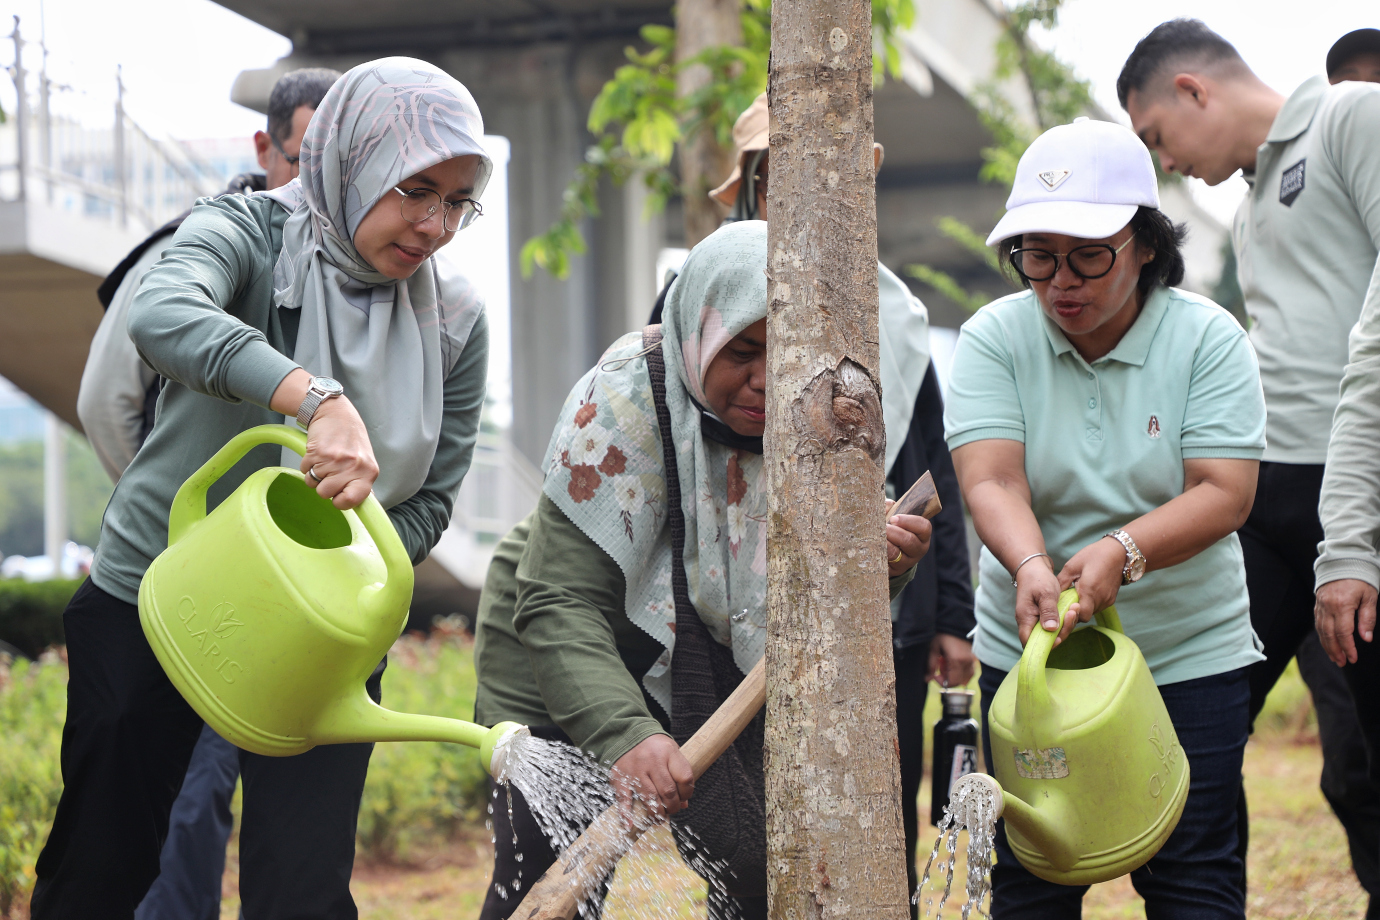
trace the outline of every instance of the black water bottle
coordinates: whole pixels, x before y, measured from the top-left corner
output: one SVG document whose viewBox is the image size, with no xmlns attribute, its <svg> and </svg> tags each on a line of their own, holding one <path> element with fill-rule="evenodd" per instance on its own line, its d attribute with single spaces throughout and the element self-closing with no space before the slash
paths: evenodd
<svg viewBox="0 0 1380 920">
<path fill-rule="evenodd" d="M 952 787 L 959 778 L 978 769 L 977 759 L 979 724 L 971 715 L 973 692 L 965 690 L 943 690 L 941 694 L 944 714 L 934 727 L 932 748 L 933 754 L 931 824 L 937 826 L 942 818 L 945 807 L 949 804 Z"/>
</svg>

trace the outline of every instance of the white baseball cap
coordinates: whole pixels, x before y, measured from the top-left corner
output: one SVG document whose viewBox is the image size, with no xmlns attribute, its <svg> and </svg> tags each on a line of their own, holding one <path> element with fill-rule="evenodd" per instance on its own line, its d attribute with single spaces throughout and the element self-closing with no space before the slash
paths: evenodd
<svg viewBox="0 0 1380 920">
<path fill-rule="evenodd" d="M 1094 239 L 1111 236 L 1130 222 L 1138 207 L 1160 208 L 1157 181 L 1149 150 L 1131 130 L 1114 123 L 1079 117 L 1071 124 L 1051 128 L 1035 140 L 1020 158 L 1006 212 L 987 239 L 988 246 L 1020 234 L 1042 232 Z"/>
</svg>

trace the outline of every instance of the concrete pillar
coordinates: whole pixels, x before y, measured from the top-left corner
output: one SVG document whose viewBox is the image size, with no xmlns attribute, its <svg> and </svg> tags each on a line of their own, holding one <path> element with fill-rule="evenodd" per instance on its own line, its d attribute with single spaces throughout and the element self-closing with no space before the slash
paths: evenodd
<svg viewBox="0 0 1380 920">
<path fill-rule="evenodd" d="M 67 504 L 65 434 L 65 426 L 54 413 L 46 413 L 44 464 L 44 551 L 54 567 L 54 577 L 60 577 L 63 549 L 69 537 Z"/>
</svg>

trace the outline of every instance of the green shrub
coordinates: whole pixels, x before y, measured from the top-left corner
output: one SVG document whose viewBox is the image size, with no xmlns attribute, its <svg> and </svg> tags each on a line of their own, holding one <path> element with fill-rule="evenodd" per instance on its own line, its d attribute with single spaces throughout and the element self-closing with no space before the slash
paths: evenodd
<svg viewBox="0 0 1380 920">
<path fill-rule="evenodd" d="M 374 861 L 404 862 L 426 849 L 450 838 L 463 826 L 482 822 L 488 778 L 474 749 L 444 742 L 378 743 L 372 756 L 359 818 L 357 842 L 360 853 Z M 442 622 L 429 638 L 404 637 L 393 648 L 383 682 L 383 704 L 392 710 L 472 720 L 476 680 L 471 643 L 455 625 Z"/>
<path fill-rule="evenodd" d="M 26 903 L 33 886 L 35 861 L 50 829 L 62 786 L 59 761 L 62 728 L 66 710 L 66 667 L 56 653 L 49 653 L 35 664 L 22 660 L 10 663 L 0 655 L 0 742 L 0 917 L 7 916 L 14 905 Z"/>
<path fill-rule="evenodd" d="M 12 645 L 30 657 L 36 657 L 46 648 L 63 644 L 62 612 L 81 583 L 79 580 L 55 580 L 40 582 L 27 582 L 21 579 L 0 579 L 0 639 Z"/>
</svg>

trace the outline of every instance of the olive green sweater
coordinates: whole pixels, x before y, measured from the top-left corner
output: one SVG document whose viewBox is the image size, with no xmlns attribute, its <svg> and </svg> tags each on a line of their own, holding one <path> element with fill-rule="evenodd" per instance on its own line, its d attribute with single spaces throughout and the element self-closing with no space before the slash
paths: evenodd
<svg viewBox="0 0 1380 920">
<path fill-rule="evenodd" d="M 144 361 L 167 380 L 160 397 L 154 429 L 119 481 L 105 513 L 91 577 L 99 588 L 128 603 L 137 603 L 139 585 L 150 562 L 166 547 L 168 511 L 179 485 L 236 434 L 254 426 L 283 422 L 267 405 L 278 385 L 297 365 L 292 359 L 300 310 L 279 310 L 273 306 L 272 280 L 287 214 L 273 199 L 260 196 L 229 195 L 200 200 L 176 234 L 164 257 L 147 272 L 131 307 L 127 330 Z M 425 558 L 448 524 L 455 496 L 471 462 L 486 384 L 488 337 L 486 318 L 481 314 L 443 388 L 443 423 L 433 462 L 422 488 L 387 512 L 415 564 Z M 267 445 L 253 450 L 210 489 L 207 506 L 214 508 L 256 469 L 280 464 L 281 448 Z"/>
<path fill-rule="evenodd" d="M 640 679 L 663 652 L 662 646 L 628 619 L 625 612 L 626 581 L 619 565 L 543 494 L 536 509 L 498 544 L 489 569 L 476 620 L 475 660 L 478 677 L 475 721 L 488 726 L 507 719 L 527 725 L 558 726 L 579 746 L 603 762 L 613 762 L 650 735 L 666 732 L 641 689 Z M 914 576 L 914 568 L 890 580 L 890 596 L 895 597 Z"/>
</svg>

